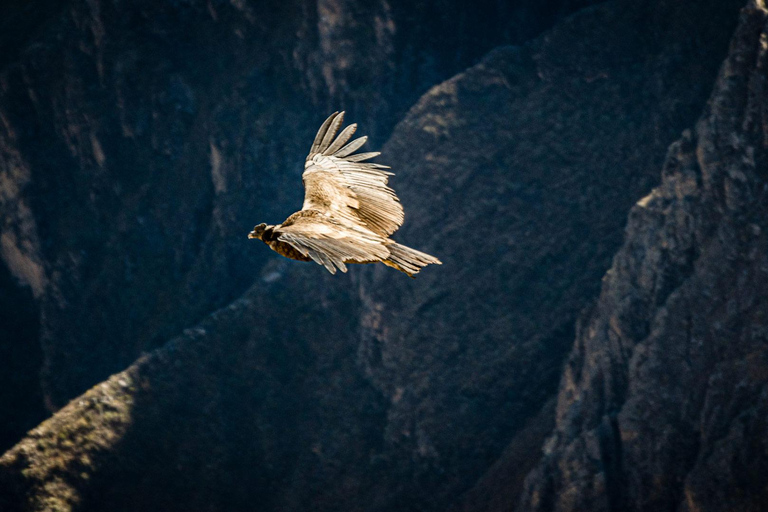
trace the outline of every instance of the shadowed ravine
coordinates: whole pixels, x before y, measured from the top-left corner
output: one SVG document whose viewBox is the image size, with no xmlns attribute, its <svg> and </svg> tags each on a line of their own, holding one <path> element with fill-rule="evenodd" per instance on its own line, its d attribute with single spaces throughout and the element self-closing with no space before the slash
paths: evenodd
<svg viewBox="0 0 768 512">
<path fill-rule="evenodd" d="M 768 502 L 765 416 L 766 180 L 764 5 L 744 0 L 563 2 L 473 5 L 377 3 L 367 9 L 341 1 L 262 4 L 209 2 L 107 3 L 96 0 L 42 16 L 28 41 L 10 44 L 0 74 L 1 313 L 15 320 L 3 345 L 1 412 L 18 418 L 1 432 L 8 451 L 0 459 L 0 510 L 121 511 L 148 510 L 484 511 L 521 510 L 759 510 Z M 285 260 L 245 237 L 256 222 L 278 223 L 301 204 L 302 163 L 318 125 L 331 111 L 344 109 L 396 174 L 391 180 L 407 213 L 396 240 L 438 256 L 445 264 L 426 268 L 413 280 L 381 265 L 356 267 L 332 277 L 316 264 Z M 54 416 L 24 435 L 44 414 L 44 405 Z"/>
</svg>

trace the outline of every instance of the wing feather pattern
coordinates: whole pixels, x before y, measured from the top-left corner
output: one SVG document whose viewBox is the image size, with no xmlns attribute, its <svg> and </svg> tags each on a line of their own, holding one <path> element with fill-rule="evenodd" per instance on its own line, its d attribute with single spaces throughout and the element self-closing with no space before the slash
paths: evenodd
<svg viewBox="0 0 768 512">
<path fill-rule="evenodd" d="M 342 123 L 344 114 L 343 112 L 336 114 L 329 126 L 325 135 L 321 143 L 319 150 L 324 153 L 328 148 L 333 140 L 335 135 Z"/>
<path fill-rule="evenodd" d="M 326 154 L 335 155 L 346 143 L 352 136 L 355 132 L 357 128 L 357 124 L 351 124 L 345 128 L 328 148 L 323 152 Z"/>
<path fill-rule="evenodd" d="M 340 112 L 335 112 L 327 118 L 321 126 L 317 133 L 311 148 L 310 153 L 311 154 L 317 153 L 327 132 L 330 125 L 339 113 Z"/>
<path fill-rule="evenodd" d="M 345 146 L 339 150 L 333 155 L 340 159 L 349 155 L 364 145 L 368 138 L 367 136 L 363 136 L 356 139 Z"/>
<path fill-rule="evenodd" d="M 278 236 L 267 243 L 287 243 L 302 255 L 325 267 L 333 275 L 338 270 L 346 272 L 348 263 L 366 263 L 380 261 L 412 276 L 428 264 L 440 264 L 439 260 L 429 255 L 398 244 L 387 238 L 401 226 L 404 219 L 403 209 L 394 190 L 388 186 L 389 166 L 366 161 L 379 156 L 379 152 L 354 153 L 368 141 L 366 135 L 350 141 L 357 128 L 356 123 L 346 127 L 336 136 L 343 123 L 344 112 L 335 112 L 322 124 L 315 137 L 305 164 L 305 170 L 302 176 L 305 188 L 305 196 L 302 210 L 293 214 L 280 225 L 273 227 L 273 233 Z"/>
<path fill-rule="evenodd" d="M 380 152 L 353 153 L 366 142 L 367 137 L 361 137 L 344 146 L 356 130 L 356 125 L 351 125 L 344 129 L 334 141 L 334 136 L 343 122 L 344 111 L 332 115 L 325 121 L 318 132 L 307 159 L 303 176 L 305 188 L 305 199 L 302 210 L 315 210 L 320 211 L 345 224 L 361 226 L 381 236 L 391 235 L 401 226 L 404 219 L 403 209 L 394 190 L 387 186 L 389 174 L 387 166 L 364 161 L 379 156 Z"/>
<path fill-rule="evenodd" d="M 375 157 L 380 155 L 380 152 L 368 152 L 366 153 L 362 153 L 350 156 L 346 158 L 347 161 L 354 162 L 359 162 L 367 160 Z M 382 166 L 379 164 L 370 164 L 380 168 L 387 168 L 386 166 Z"/>
<path fill-rule="evenodd" d="M 330 273 L 335 274 L 337 268 L 344 272 L 348 271 L 345 263 L 363 263 L 382 260 L 389 257 L 390 252 L 383 243 L 384 239 L 374 234 L 347 228 L 329 219 L 319 219 L 309 216 L 299 218 L 296 222 L 279 228 L 279 240 L 288 243 L 305 256 L 309 257 L 317 263 L 324 266 Z"/>
</svg>

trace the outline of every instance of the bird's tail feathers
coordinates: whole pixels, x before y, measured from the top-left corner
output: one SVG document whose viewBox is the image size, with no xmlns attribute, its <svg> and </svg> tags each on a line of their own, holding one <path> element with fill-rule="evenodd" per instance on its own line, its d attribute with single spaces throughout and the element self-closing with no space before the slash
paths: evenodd
<svg viewBox="0 0 768 512">
<path fill-rule="evenodd" d="M 440 260 L 430 255 L 400 244 L 394 243 L 386 246 L 390 253 L 390 257 L 382 261 L 385 265 L 392 267 L 412 277 L 420 271 L 424 267 L 430 264 L 443 264 Z"/>
</svg>

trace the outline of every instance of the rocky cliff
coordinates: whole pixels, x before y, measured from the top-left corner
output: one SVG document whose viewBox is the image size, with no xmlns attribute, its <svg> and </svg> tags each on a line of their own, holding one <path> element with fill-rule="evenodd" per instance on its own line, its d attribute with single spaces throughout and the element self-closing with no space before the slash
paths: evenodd
<svg viewBox="0 0 768 512">
<path fill-rule="evenodd" d="M 500 42 L 520 42 L 577 4 L 564 2 L 537 12 L 536 2 L 457 17 L 446 2 L 413 7 L 388 1 L 366 10 L 341 2 L 281 6 L 236 3 L 79 3 L 45 24 L 53 26 L 0 74 L 3 253 L 12 297 L 32 320 L 18 347 L 45 368 L 39 393 L 53 409 L 112 372 L 129 367 L 73 400 L 0 458 L 0 510 L 193 510 L 484 510 L 508 508 L 520 497 L 524 475 L 538 464 L 542 443 L 562 419 L 563 397 L 554 408 L 562 366 L 573 345 L 575 318 L 600 292 L 600 279 L 621 245 L 627 210 L 657 184 L 667 146 L 699 116 L 725 54 L 743 0 L 706 2 L 614 1 L 578 11 L 526 45 L 497 47 L 476 64 L 430 90 L 406 113 L 427 86 L 451 75 Z M 341 106 L 385 147 L 381 161 L 395 167 L 393 183 L 406 207 L 406 224 L 396 239 L 438 255 L 446 264 L 411 281 L 382 268 L 357 268 L 332 278 L 318 267 L 280 260 L 243 237 L 254 222 L 278 221 L 300 204 L 299 176 L 305 147 L 326 111 Z M 555 496 L 554 460 L 547 456 L 526 484 L 524 496 Z M 35 387 L 34 378 L 12 384 Z"/>
<path fill-rule="evenodd" d="M 300 203 L 302 158 L 318 125 L 330 111 L 345 107 L 379 146 L 394 123 L 427 88 L 461 71 L 497 44 L 522 42 L 585 1 L 520 2 L 507 7 L 490 1 L 463 8 L 457 18 L 449 1 L 414 6 L 409 2 L 376 2 L 364 9 L 355 2 L 137 2 L 75 1 L 51 6 L 47 0 L 4 3 L 0 10 L 0 201 L 3 266 L 22 286 L 12 294 L 36 297 L 30 307 L 18 302 L 18 315 L 37 318 L 31 331 L 8 331 L 16 358 L 43 361 L 32 374 L 43 373 L 7 390 L 15 396 L 34 386 L 51 411 L 148 351 L 237 297 L 253 283 L 268 258 L 242 235 L 260 220 L 279 222 Z M 40 416 L 43 405 L 37 398 L 26 410 L 14 407 L 14 413 L 28 429 Z M 18 429 L 0 444 L 5 449 L 24 432 Z M 0 366 L 0 376 L 19 372 Z"/>
<path fill-rule="evenodd" d="M 539 456 L 540 436 L 550 421 L 545 404 L 555 395 L 563 363 L 573 343 L 575 319 L 598 293 L 601 279 L 620 244 L 627 211 L 656 183 L 668 144 L 700 114 L 700 97 L 711 92 L 711 82 L 701 80 L 721 64 L 709 61 L 730 39 L 738 7 L 732 3 L 665 3 L 611 2 L 580 11 L 523 48 L 498 48 L 476 66 L 433 89 L 419 101 L 398 126 L 384 151 L 392 156 L 403 203 L 412 206 L 399 236 L 408 244 L 424 244 L 445 263 L 439 272 L 425 272 L 416 283 L 392 279 L 384 268 L 364 275 L 362 294 L 365 306 L 360 350 L 369 380 L 390 400 L 386 436 L 409 452 L 417 476 L 409 495 L 430 484 L 433 495 L 464 488 L 469 480 L 482 480 L 489 466 L 496 472 L 510 471 L 507 484 L 497 490 L 516 496 L 525 475 Z M 470 510 L 478 505 L 477 492 L 468 491 Z M 722 18 L 733 15 L 734 22 L 723 32 Z M 498 491 L 482 486 L 482 497 Z"/>
<path fill-rule="evenodd" d="M 556 428 L 545 444 L 545 458 L 526 483 L 525 496 L 518 510 L 553 511 L 661 511 L 765 510 L 768 503 L 768 386 L 768 308 L 768 250 L 766 204 L 768 189 L 768 130 L 767 103 L 768 56 L 766 45 L 768 13 L 762 1 L 752 1 L 742 12 L 739 26 L 709 102 L 696 127 L 671 146 L 664 165 L 661 185 L 631 209 L 625 242 L 604 279 L 600 299 L 580 323 L 574 348 L 567 363 L 558 398 Z"/>
</svg>

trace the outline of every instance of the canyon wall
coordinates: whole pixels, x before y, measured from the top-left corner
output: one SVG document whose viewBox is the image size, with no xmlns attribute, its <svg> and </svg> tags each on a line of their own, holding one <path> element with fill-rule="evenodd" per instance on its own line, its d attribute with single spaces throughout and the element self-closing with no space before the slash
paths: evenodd
<svg viewBox="0 0 768 512">
<path fill-rule="evenodd" d="M 761 166 L 759 24 L 762 8 L 748 7 L 722 70 L 743 1 L 615 1 L 587 7 L 577 2 L 484 7 L 481 15 L 451 16 L 456 7 L 440 1 L 416 7 L 386 1 L 364 10 L 344 1 L 254 6 L 245 2 L 77 3 L 42 23 L 37 37 L 0 74 L 0 201 L 6 290 L 0 300 L 21 310 L 13 360 L 28 360 L 28 370 L 16 371 L 1 406 L 21 416 L 6 436 L 14 441 L 47 410 L 60 410 L 0 457 L 0 510 L 217 510 L 509 510 L 520 500 L 521 510 L 648 507 L 690 500 L 689 509 L 718 504 L 701 473 L 717 461 L 699 450 L 690 418 L 707 410 L 736 451 L 749 449 L 757 423 L 738 437 L 721 400 L 676 396 L 663 386 L 671 372 L 696 376 L 672 384 L 686 390 L 719 362 L 732 360 L 761 376 L 759 351 L 725 353 L 697 333 L 701 354 L 670 359 L 653 336 L 678 289 L 691 281 L 690 299 L 678 311 L 697 311 L 703 323 L 708 296 L 722 300 L 723 316 L 742 306 L 758 316 Z M 406 209 L 405 225 L 394 238 L 444 260 L 411 280 L 385 267 L 357 267 L 333 277 L 316 265 L 283 260 L 244 236 L 257 221 L 278 222 L 301 204 L 300 174 L 307 146 L 326 113 L 343 107 L 379 150 Z M 728 393 L 742 367 L 732 366 L 709 389 Z M 700 262 L 723 277 L 717 282 L 692 281 Z M 632 375 L 642 358 L 663 360 L 641 379 Z M 741 296 L 737 275 L 754 285 L 752 303 Z M 724 248 L 702 259 L 724 225 Z M 660 441 L 659 459 L 650 458 L 642 442 Z M 667 149 L 707 109 L 702 122 Z M 666 418 L 657 432 L 647 432 L 655 417 Z M 725 212 L 727 200 L 746 217 Z M 717 329 L 734 329 L 735 315 Z M 701 334 L 717 324 L 696 324 Z"/>
</svg>

